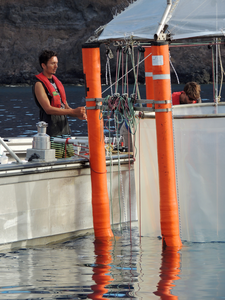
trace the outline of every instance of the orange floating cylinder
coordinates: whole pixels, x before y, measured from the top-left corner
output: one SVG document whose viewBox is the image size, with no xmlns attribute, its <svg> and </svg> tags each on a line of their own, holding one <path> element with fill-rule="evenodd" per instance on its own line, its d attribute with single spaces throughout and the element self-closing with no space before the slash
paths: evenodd
<svg viewBox="0 0 225 300">
<path fill-rule="evenodd" d="M 169 64 L 169 48 L 167 42 L 154 42 L 152 45 L 152 63 L 154 87 L 155 109 L 156 130 L 157 140 L 158 162 L 160 197 L 160 217 L 162 237 L 164 246 L 181 247 L 182 245 L 179 233 L 179 218 L 177 197 L 176 190 L 175 162 L 174 153 L 173 130 L 172 122 L 171 99 L 170 65 Z"/>
<path fill-rule="evenodd" d="M 87 93 L 86 98 L 87 118 L 88 130 L 89 148 L 91 172 L 92 194 L 93 221 L 95 237 L 112 237 L 113 235 L 110 224 L 110 217 L 109 200 L 107 186 L 107 177 L 104 141 L 103 120 L 99 120 L 99 109 L 89 109 L 96 106 L 95 98 L 102 98 L 101 85 L 101 77 L 100 70 L 101 72 L 100 59 L 100 49 L 98 43 L 93 44 L 91 43 L 82 45 L 83 69 L 86 80 L 86 89 Z M 93 101 L 88 101 L 88 99 L 93 99 Z"/>
<path fill-rule="evenodd" d="M 146 92 L 146 99 L 153 100 L 154 100 L 154 85 L 153 80 L 152 63 L 152 54 L 151 56 L 152 51 L 151 47 L 147 47 L 145 48 L 144 57 L 146 58 L 145 61 L 145 74 Z M 147 107 L 152 107 L 152 104 L 148 103 L 147 102 Z"/>
</svg>

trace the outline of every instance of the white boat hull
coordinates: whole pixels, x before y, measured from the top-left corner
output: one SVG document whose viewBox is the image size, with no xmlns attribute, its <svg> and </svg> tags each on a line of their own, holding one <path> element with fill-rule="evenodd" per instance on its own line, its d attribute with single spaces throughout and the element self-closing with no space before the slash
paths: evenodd
<svg viewBox="0 0 225 300">
<path fill-rule="evenodd" d="M 21 167 L 16 164 L 6 165 L 2 165 L 0 169 L 0 204 L 1 208 L 0 215 L 0 244 L 3 248 L 7 245 L 12 248 L 11 242 L 15 246 L 19 246 L 40 244 L 59 240 L 82 233 L 93 232 L 92 203 L 91 182 L 90 169 L 88 164 L 81 161 L 63 160 L 55 163 L 31 163 Z M 130 204 L 131 202 L 131 221 L 137 221 L 135 189 L 133 167 L 129 168 L 128 162 L 122 161 L 118 174 L 118 165 L 108 166 L 108 184 L 109 196 L 112 195 L 112 203 L 113 211 L 112 220 L 114 224 L 117 224 L 130 221 L 129 216 Z M 118 175 L 121 180 L 119 181 L 120 187 L 118 188 Z M 119 196 L 118 189 L 121 191 Z M 131 199 L 128 198 L 130 193 Z"/>
</svg>

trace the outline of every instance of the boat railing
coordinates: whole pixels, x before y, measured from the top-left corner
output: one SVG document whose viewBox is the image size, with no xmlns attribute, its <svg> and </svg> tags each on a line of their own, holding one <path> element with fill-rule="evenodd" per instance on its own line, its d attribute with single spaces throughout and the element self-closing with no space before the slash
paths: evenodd
<svg viewBox="0 0 225 300">
<path fill-rule="evenodd" d="M 173 118 L 176 119 L 194 119 L 215 118 L 225 118 L 225 104 L 224 102 L 217 104 L 213 102 L 209 103 L 201 103 L 191 104 L 173 105 L 172 108 Z M 142 111 L 141 116 L 142 119 L 154 119 L 155 117 L 155 111 L 151 108 L 147 110 L 147 108 L 143 109 L 139 108 L 135 110 L 138 111 Z"/>
<path fill-rule="evenodd" d="M 17 162 L 22 164 L 23 163 L 22 161 L 13 151 L 6 143 L 1 137 L 0 139 L 0 143 L 10 154 Z"/>
</svg>

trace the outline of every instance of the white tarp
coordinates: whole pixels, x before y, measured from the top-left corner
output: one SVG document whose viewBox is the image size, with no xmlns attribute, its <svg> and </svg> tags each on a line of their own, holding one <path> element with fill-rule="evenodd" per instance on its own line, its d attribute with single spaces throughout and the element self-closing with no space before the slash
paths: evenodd
<svg viewBox="0 0 225 300">
<path fill-rule="evenodd" d="M 225 36 L 225 0 L 180 0 L 179 3 L 172 13 L 170 20 L 168 21 L 169 29 L 172 35 L 172 39 L 181 39 L 193 37 L 218 36 Z"/>
<path fill-rule="evenodd" d="M 224 220 L 225 212 L 225 186 L 224 182 L 225 174 L 225 105 L 219 106 L 219 114 L 224 113 L 223 117 L 215 117 L 213 119 L 211 114 L 215 113 L 215 107 L 202 105 L 196 106 L 196 112 L 194 113 L 195 106 L 176 106 L 174 110 L 174 114 L 189 115 L 187 110 L 192 110 L 191 114 L 201 115 L 205 118 L 188 118 L 174 119 L 175 147 L 177 174 L 178 198 L 180 213 L 181 236 L 182 240 L 197 242 L 225 241 L 225 224 Z M 139 207 L 141 211 L 141 234 L 146 236 L 155 236 L 160 234 L 159 194 L 158 179 L 158 170 L 155 125 L 155 119 L 140 119 L 140 126 L 141 128 L 140 145 L 138 136 L 136 140 L 138 151 L 135 166 L 137 199 L 141 200 L 141 204 Z M 139 150 L 141 155 L 141 167 L 139 170 Z M 139 183 L 139 177 L 142 181 L 140 190 Z"/>
<path fill-rule="evenodd" d="M 121 39 L 128 38 L 132 36 L 137 39 L 144 39 L 148 38 L 153 39 L 154 35 L 157 30 L 159 21 L 160 21 L 165 10 L 167 5 L 165 0 L 155 0 L 157 1 L 149 0 L 139 0 L 131 5 L 123 12 L 117 16 L 110 22 L 109 22 L 101 35 L 100 34 L 99 40 L 119 38 Z M 155 5 L 149 5 L 154 4 Z"/>
<path fill-rule="evenodd" d="M 188 38 L 214 36 L 225 36 L 225 0 L 173 0 L 171 9 L 165 24 L 169 25 L 168 29 L 173 40 Z M 123 12 L 117 16 L 110 22 L 106 26 L 99 38 L 99 40 L 113 39 L 124 39 L 132 37 L 135 39 L 144 39 L 153 40 L 158 28 L 159 24 L 166 9 L 167 4 L 167 0 L 138 0 L 132 4 Z"/>
</svg>

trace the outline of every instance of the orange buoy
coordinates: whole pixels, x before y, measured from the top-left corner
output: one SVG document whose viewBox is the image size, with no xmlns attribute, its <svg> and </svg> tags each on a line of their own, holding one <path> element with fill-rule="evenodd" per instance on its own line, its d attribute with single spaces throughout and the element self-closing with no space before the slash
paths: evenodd
<svg viewBox="0 0 225 300">
<path fill-rule="evenodd" d="M 109 200 L 107 186 L 107 177 L 104 142 L 103 125 L 103 120 L 99 119 L 100 110 L 95 108 L 96 105 L 95 98 L 101 98 L 102 94 L 101 90 L 100 57 L 100 49 L 98 43 L 91 43 L 82 45 L 83 69 L 86 80 L 86 89 L 87 93 L 86 98 L 87 118 L 88 130 L 89 148 L 91 172 L 92 194 L 93 221 L 95 237 L 112 237 L 113 235 L 110 225 L 110 217 Z M 88 99 L 93 99 L 93 101 L 88 101 Z"/>
<path fill-rule="evenodd" d="M 152 51 L 151 47 L 146 47 L 145 50 L 144 54 L 145 60 L 145 74 L 146 92 L 146 99 L 153 100 L 154 100 L 154 85 L 153 80 L 152 63 L 152 54 L 151 56 Z M 148 103 L 147 102 L 147 107 L 152 107 L 152 104 Z"/>
<path fill-rule="evenodd" d="M 169 56 L 169 48 L 167 42 L 154 42 L 152 45 L 152 63 L 154 87 L 155 109 L 156 130 L 157 140 L 158 164 L 160 196 L 160 214 L 161 230 L 164 246 L 173 246 L 180 248 L 182 245 L 179 233 L 179 221 L 178 206 L 176 190 L 175 163 L 174 152 L 172 116 L 171 90 Z"/>
</svg>

